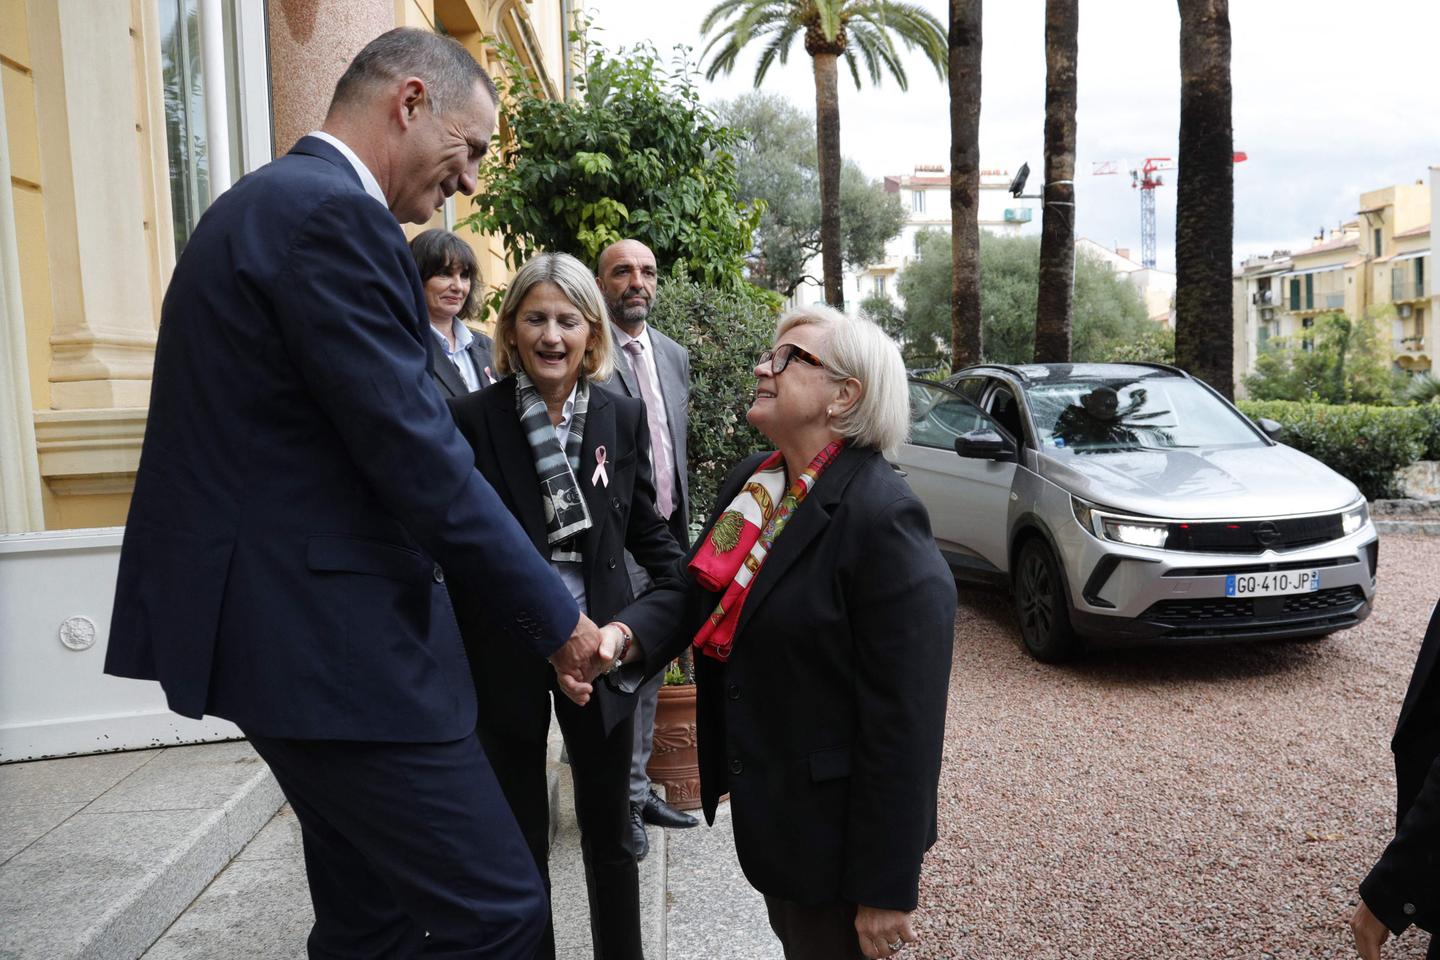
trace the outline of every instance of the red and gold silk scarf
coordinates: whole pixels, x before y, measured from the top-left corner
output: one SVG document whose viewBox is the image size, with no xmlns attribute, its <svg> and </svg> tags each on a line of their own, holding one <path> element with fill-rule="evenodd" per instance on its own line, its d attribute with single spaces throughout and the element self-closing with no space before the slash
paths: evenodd
<svg viewBox="0 0 1440 960">
<path fill-rule="evenodd" d="M 784 493 L 785 464 L 779 451 L 767 457 L 716 521 L 688 567 L 707 591 L 724 591 L 720 602 L 692 642 L 701 653 L 723 662 L 729 658 L 745 599 L 771 548 L 792 515 L 845 444 L 838 438 L 821 450 Z"/>
</svg>

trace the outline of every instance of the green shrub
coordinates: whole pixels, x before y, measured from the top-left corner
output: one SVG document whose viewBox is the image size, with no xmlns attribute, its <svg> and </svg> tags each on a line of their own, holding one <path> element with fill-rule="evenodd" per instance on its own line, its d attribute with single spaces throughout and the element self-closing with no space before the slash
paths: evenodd
<svg viewBox="0 0 1440 960">
<path fill-rule="evenodd" d="M 1421 459 L 1430 460 L 1440 460 L 1440 402 L 1427 402 L 1409 408 L 1417 417 L 1425 423 L 1426 431 L 1424 442 L 1424 452 Z"/>
<path fill-rule="evenodd" d="M 655 307 L 648 321 L 689 351 L 691 370 L 688 442 L 692 530 L 705 520 L 713 507 L 717 488 L 733 466 L 753 451 L 769 447 L 768 442 L 746 422 L 745 413 L 753 400 L 755 383 L 753 368 L 761 353 L 770 347 L 779 302 L 775 295 L 745 283 L 736 291 L 723 291 L 684 279 L 663 279 L 659 287 Z"/>
<path fill-rule="evenodd" d="M 1395 472 L 1422 457 L 1433 429 L 1416 407 L 1367 406 L 1358 404 L 1334 405 L 1277 400 L 1243 401 L 1237 406 L 1251 419 L 1268 418 L 1281 423 L 1286 429 L 1281 441 L 1319 460 L 1356 484 L 1368 500 L 1398 496 Z"/>
</svg>

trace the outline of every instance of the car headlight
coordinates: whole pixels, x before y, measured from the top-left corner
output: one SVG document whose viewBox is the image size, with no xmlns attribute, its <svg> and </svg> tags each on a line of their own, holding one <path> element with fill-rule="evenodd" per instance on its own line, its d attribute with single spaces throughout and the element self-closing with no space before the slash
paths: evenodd
<svg viewBox="0 0 1440 960">
<path fill-rule="evenodd" d="M 1072 509 L 1077 520 L 1087 531 L 1100 538 L 1131 545 L 1160 548 L 1164 546 L 1168 538 L 1169 527 L 1166 523 L 1148 523 L 1142 520 L 1112 517 L 1102 512 L 1087 502 L 1072 496 Z"/>
<path fill-rule="evenodd" d="M 1342 514 L 1342 527 L 1344 535 L 1350 535 L 1361 529 L 1368 520 L 1368 504 L 1362 501 L 1358 506 Z"/>
<path fill-rule="evenodd" d="M 1132 545 L 1157 548 L 1163 547 L 1168 537 L 1168 526 L 1164 524 L 1153 524 L 1107 518 L 1103 518 L 1104 535 L 1109 539 Z"/>
</svg>

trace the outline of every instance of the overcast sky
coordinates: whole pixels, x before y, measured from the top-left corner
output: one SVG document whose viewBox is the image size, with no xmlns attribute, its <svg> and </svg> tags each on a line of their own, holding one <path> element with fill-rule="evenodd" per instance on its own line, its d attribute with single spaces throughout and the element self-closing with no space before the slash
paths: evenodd
<svg viewBox="0 0 1440 960">
<path fill-rule="evenodd" d="M 1249 154 L 1235 174 L 1236 256 L 1307 247 L 1317 230 L 1354 217 L 1362 191 L 1429 178 L 1429 165 L 1440 165 L 1440 2 L 1426 0 L 1231 0 L 1234 147 Z M 1139 199 L 1127 176 L 1091 176 L 1092 162 L 1177 155 L 1179 115 L 1178 18 L 1175 0 L 1081 0 L 1078 59 L 1077 235 L 1139 253 Z M 1014 170 L 1028 160 L 1035 188 L 1043 175 L 1044 0 L 993 0 L 985 6 L 981 149 L 981 166 Z M 841 68 L 841 149 L 873 177 L 910 172 L 916 163 L 948 164 L 949 132 L 946 82 L 915 54 L 906 57 L 911 87 L 904 93 L 891 81 L 859 92 Z M 677 43 L 703 48 L 698 29 L 710 0 L 586 0 L 607 47 L 648 39 L 666 53 Z M 813 76 L 799 38 L 787 65 L 773 67 L 763 87 L 813 112 Z M 1174 172 L 1157 191 L 1158 267 L 1174 270 Z M 701 83 L 702 97 L 710 103 L 752 90 L 757 48 L 741 57 L 732 76 Z M 944 0 L 919 0 L 945 23 L 949 18 Z"/>
</svg>

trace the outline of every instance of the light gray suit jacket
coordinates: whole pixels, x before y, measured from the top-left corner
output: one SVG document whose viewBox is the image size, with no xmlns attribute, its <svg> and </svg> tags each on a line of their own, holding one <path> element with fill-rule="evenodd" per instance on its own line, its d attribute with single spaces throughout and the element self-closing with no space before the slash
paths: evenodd
<svg viewBox="0 0 1440 960">
<path fill-rule="evenodd" d="M 688 457 L 687 446 L 690 367 L 688 353 L 681 345 L 652 326 L 648 327 L 660 381 L 659 387 L 665 410 L 674 453 L 677 503 L 669 525 L 682 547 L 689 547 L 688 531 L 690 506 L 688 490 Z M 627 352 L 616 349 L 615 376 L 605 385 L 628 396 L 644 400 Z M 650 578 L 626 553 L 626 559 L 633 586 L 637 592 L 650 584 Z"/>
</svg>

